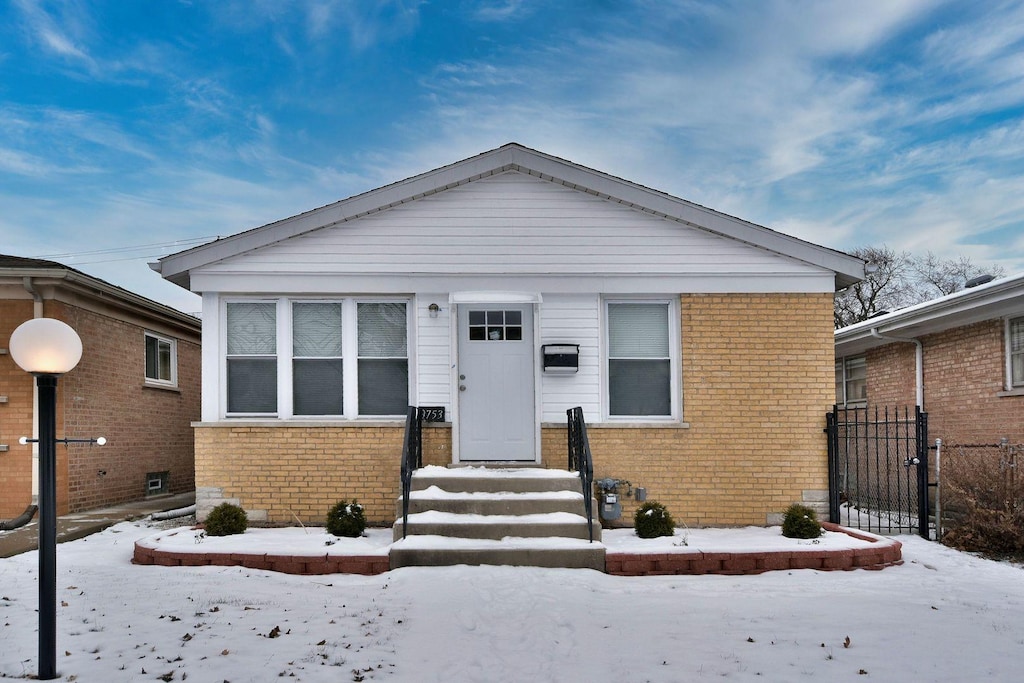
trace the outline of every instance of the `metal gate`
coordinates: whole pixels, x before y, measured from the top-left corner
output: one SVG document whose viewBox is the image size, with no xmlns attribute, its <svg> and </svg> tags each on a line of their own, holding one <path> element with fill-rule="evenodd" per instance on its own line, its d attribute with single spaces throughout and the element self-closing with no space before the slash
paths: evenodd
<svg viewBox="0 0 1024 683">
<path fill-rule="evenodd" d="M 829 459 L 830 522 L 881 534 L 916 533 L 929 539 L 927 414 L 918 407 L 870 408 L 864 407 L 842 408 L 836 406 L 826 415 Z"/>
</svg>

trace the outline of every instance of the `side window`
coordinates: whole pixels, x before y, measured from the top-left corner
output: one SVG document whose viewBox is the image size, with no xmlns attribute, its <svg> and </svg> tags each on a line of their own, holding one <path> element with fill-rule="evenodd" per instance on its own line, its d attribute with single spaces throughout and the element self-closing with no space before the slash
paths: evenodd
<svg viewBox="0 0 1024 683">
<path fill-rule="evenodd" d="M 866 358 L 862 356 L 845 358 L 836 362 L 836 404 L 841 405 L 863 403 L 867 401 L 867 385 L 866 381 L 867 375 Z"/>
<path fill-rule="evenodd" d="M 607 361 L 608 407 L 610 417 L 650 417 L 663 418 L 672 416 L 672 348 L 670 328 L 670 304 L 661 302 L 608 302 L 607 307 Z"/>
<path fill-rule="evenodd" d="M 239 302 L 227 304 L 227 413 L 273 414 L 277 412 L 277 381 L 276 304 L 268 302 Z"/>
<path fill-rule="evenodd" d="M 1009 368 L 1011 388 L 1024 387 L 1024 318 L 1017 318 L 1009 321 L 1008 340 Z"/>
<path fill-rule="evenodd" d="M 295 415 L 343 415 L 343 304 L 333 303 L 293 303 L 292 308 L 293 363 L 293 409 Z"/>
<path fill-rule="evenodd" d="M 360 415 L 403 415 L 409 403 L 407 310 L 405 303 L 357 303 L 358 345 L 358 411 Z"/>
<path fill-rule="evenodd" d="M 145 336 L 145 378 L 147 382 L 175 387 L 177 383 L 176 372 L 176 344 L 175 340 L 147 332 Z"/>
</svg>

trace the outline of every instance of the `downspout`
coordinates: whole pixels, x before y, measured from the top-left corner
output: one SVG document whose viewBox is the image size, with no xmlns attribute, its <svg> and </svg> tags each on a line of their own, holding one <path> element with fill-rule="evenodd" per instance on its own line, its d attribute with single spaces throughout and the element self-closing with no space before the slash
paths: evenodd
<svg viewBox="0 0 1024 683">
<path fill-rule="evenodd" d="M 33 312 L 33 318 L 39 318 L 43 317 L 43 296 L 34 288 L 32 278 L 27 276 L 23 278 L 23 285 L 27 292 L 32 295 L 34 303 Z"/>
<path fill-rule="evenodd" d="M 883 340 L 908 343 L 912 343 L 916 345 L 915 361 L 916 361 L 916 405 L 920 407 L 923 412 L 924 408 L 923 366 L 923 344 L 919 339 L 913 338 L 898 337 L 885 335 L 879 332 L 877 328 L 872 328 L 870 331 L 873 338 Z"/>
</svg>

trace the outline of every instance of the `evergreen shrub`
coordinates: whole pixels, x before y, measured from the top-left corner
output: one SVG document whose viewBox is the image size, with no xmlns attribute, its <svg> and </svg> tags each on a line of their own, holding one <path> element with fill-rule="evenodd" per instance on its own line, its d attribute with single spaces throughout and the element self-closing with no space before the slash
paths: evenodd
<svg viewBox="0 0 1024 683">
<path fill-rule="evenodd" d="M 634 527 L 637 535 L 641 538 L 653 538 L 673 535 L 675 524 L 667 508 L 662 504 L 655 501 L 648 501 L 639 507 L 634 516 Z"/>
</svg>

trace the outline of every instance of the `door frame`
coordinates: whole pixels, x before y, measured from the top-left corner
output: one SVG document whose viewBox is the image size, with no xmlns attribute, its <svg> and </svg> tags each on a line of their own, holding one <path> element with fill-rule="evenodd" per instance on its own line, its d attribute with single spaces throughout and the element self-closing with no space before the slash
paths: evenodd
<svg viewBox="0 0 1024 683">
<path fill-rule="evenodd" d="M 452 412 L 452 464 L 462 464 L 460 457 L 460 399 L 458 390 L 460 369 L 459 358 L 459 326 L 466 305 L 492 305 L 513 304 L 517 305 L 530 304 L 533 310 L 533 334 L 532 345 L 534 381 L 534 460 L 514 461 L 520 465 L 532 465 L 541 463 L 541 442 L 542 392 L 541 387 L 542 373 L 537 353 L 540 346 L 541 333 L 540 326 L 540 309 L 542 300 L 541 293 L 521 292 L 468 291 L 470 292 L 450 292 L 449 297 L 449 305 L 452 312 L 449 318 L 450 346 L 452 350 L 452 358 L 450 380 Z M 483 465 L 482 461 L 466 461 L 466 464 Z M 506 461 L 494 461 L 495 465 Z"/>
</svg>

